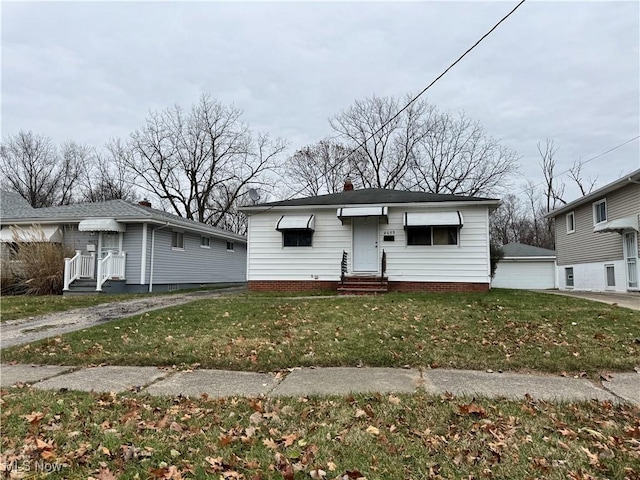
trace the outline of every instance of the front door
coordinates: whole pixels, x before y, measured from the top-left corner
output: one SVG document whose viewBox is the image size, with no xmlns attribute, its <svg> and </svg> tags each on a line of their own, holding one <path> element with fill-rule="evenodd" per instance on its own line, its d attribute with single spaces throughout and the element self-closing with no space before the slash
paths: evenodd
<svg viewBox="0 0 640 480">
<path fill-rule="evenodd" d="M 637 290 L 639 286 L 638 283 L 638 255 L 637 232 L 629 232 L 623 234 L 624 240 L 624 250 L 627 275 L 627 288 L 630 290 Z"/>
<path fill-rule="evenodd" d="M 100 232 L 100 244 L 99 259 L 105 258 L 109 251 L 112 251 L 116 253 L 120 252 L 121 248 L 121 233 L 115 232 Z"/>
<path fill-rule="evenodd" d="M 353 239 L 353 272 L 368 272 L 372 273 L 378 271 L 378 217 L 367 217 L 357 218 L 352 219 Z"/>
</svg>

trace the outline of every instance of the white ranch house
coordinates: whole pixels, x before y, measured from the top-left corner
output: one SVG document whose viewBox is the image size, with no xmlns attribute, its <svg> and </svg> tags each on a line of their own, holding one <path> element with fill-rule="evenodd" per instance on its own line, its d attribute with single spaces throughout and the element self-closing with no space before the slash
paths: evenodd
<svg viewBox="0 0 640 480">
<path fill-rule="evenodd" d="M 337 289 L 345 293 L 397 291 L 486 291 L 490 288 L 489 213 L 500 204 L 497 199 L 382 189 L 352 190 L 348 182 L 344 192 L 256 205 L 242 208 L 248 217 L 247 281 L 250 291 L 295 291 Z"/>
</svg>

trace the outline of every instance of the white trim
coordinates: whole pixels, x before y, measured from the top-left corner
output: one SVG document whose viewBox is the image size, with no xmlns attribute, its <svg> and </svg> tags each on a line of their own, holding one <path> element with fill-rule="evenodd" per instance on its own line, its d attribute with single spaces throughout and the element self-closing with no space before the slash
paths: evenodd
<svg viewBox="0 0 640 480">
<path fill-rule="evenodd" d="M 378 207 L 401 208 L 443 208 L 483 206 L 488 207 L 501 205 L 501 202 L 497 200 L 484 200 L 482 201 L 454 201 L 432 202 L 414 202 L 404 203 L 400 202 L 394 203 L 388 202 L 383 204 L 379 203 L 374 204 L 357 204 L 307 205 L 285 206 L 280 205 L 276 206 L 254 206 L 240 207 L 239 210 L 250 214 L 260 214 L 270 212 L 276 213 L 280 211 L 285 211 L 290 210 L 294 211 L 299 210 L 318 210 L 342 208 L 350 208 L 359 205 L 363 207 Z"/>
<path fill-rule="evenodd" d="M 141 286 L 145 284 L 146 276 L 146 269 L 147 247 L 147 239 L 148 227 L 147 223 L 143 223 L 142 225 L 141 256 L 140 282 Z"/>
<path fill-rule="evenodd" d="M 608 213 L 606 197 L 592 203 L 593 224 L 595 228 L 595 226 L 606 223 L 608 219 Z M 605 207 L 605 218 L 602 220 L 598 221 L 596 211 L 597 213 L 597 205 L 603 204 L 601 203 L 604 203 Z"/>
<path fill-rule="evenodd" d="M 571 211 L 566 213 L 565 218 L 567 234 L 571 234 L 575 232 L 575 226 L 576 228 L 575 219 L 575 211 Z M 569 216 L 571 216 L 572 220 L 572 227 L 574 227 L 570 229 L 569 224 Z"/>
<path fill-rule="evenodd" d="M 613 264 L 604 264 L 604 280 L 605 290 L 611 290 L 615 291 L 616 287 L 615 278 L 615 265 Z M 612 268 L 614 273 L 613 277 L 613 281 L 614 281 L 613 285 L 609 285 L 608 280 L 609 280 L 608 275 L 608 268 Z"/>
</svg>

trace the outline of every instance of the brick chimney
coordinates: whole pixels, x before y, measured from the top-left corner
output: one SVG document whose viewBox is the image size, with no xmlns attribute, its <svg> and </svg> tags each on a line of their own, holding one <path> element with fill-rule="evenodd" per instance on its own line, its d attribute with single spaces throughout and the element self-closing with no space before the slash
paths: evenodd
<svg viewBox="0 0 640 480">
<path fill-rule="evenodd" d="M 348 176 L 346 180 L 345 179 L 344 187 L 343 191 L 351 191 L 355 188 L 354 187 L 350 178 Z"/>
<path fill-rule="evenodd" d="M 144 198 L 143 200 L 139 202 L 139 205 L 149 208 L 152 206 L 150 202 L 147 198 Z"/>
</svg>

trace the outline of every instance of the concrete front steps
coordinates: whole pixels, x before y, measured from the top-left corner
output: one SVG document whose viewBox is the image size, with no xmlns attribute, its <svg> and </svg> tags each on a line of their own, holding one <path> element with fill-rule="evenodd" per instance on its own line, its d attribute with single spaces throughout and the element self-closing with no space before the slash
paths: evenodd
<svg viewBox="0 0 640 480">
<path fill-rule="evenodd" d="M 386 277 L 374 276 L 345 276 L 338 286 L 337 290 L 340 295 L 363 295 L 380 294 L 388 292 L 388 280 Z"/>
<path fill-rule="evenodd" d="M 125 280 L 107 280 L 102 287 L 102 291 L 96 291 L 96 279 L 78 279 L 69 286 L 69 290 L 63 292 L 63 296 L 93 295 L 106 294 L 123 293 L 125 290 Z"/>
</svg>

